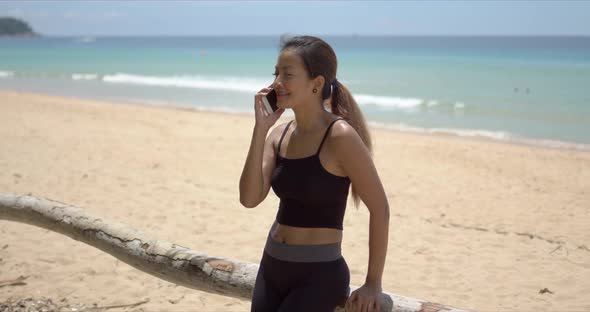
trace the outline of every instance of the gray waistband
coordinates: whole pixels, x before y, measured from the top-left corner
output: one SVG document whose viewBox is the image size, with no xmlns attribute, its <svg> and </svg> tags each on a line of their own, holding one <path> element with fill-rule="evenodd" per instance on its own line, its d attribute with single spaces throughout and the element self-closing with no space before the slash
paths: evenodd
<svg viewBox="0 0 590 312">
<path fill-rule="evenodd" d="M 310 245 L 293 245 L 280 243 L 272 239 L 271 232 L 269 232 L 266 243 L 265 248 L 264 248 L 267 253 L 274 258 L 285 261 L 298 262 L 324 262 L 338 260 L 341 256 L 341 242 L 328 244 Z"/>
</svg>

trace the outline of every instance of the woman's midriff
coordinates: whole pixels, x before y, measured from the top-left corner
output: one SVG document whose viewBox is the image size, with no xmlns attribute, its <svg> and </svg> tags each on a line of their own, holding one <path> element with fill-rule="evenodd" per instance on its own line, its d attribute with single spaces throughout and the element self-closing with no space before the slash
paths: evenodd
<svg viewBox="0 0 590 312">
<path fill-rule="evenodd" d="M 306 228 L 289 226 L 280 224 L 275 221 L 271 230 L 271 237 L 274 241 L 285 244 L 298 245 L 313 245 L 337 243 L 342 241 L 342 230 L 327 228 Z"/>
</svg>

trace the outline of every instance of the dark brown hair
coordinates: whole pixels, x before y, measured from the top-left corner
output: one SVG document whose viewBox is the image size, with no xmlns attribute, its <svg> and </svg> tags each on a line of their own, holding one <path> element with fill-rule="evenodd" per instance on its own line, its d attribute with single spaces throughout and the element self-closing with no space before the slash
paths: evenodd
<svg viewBox="0 0 590 312">
<path fill-rule="evenodd" d="M 325 100 L 331 97 L 331 112 L 344 118 L 356 131 L 372 155 L 372 144 L 370 135 L 363 115 L 358 105 L 347 88 L 336 79 L 337 67 L 337 58 L 335 53 L 331 46 L 323 40 L 319 38 L 311 36 L 301 36 L 289 37 L 283 36 L 281 39 L 281 51 L 288 49 L 293 51 L 300 56 L 311 79 L 315 78 L 320 75 L 324 77 L 325 81 L 322 91 L 322 98 Z M 356 192 L 354 184 L 352 186 L 352 194 L 354 205 L 358 209 L 360 200 L 359 196 Z"/>
</svg>

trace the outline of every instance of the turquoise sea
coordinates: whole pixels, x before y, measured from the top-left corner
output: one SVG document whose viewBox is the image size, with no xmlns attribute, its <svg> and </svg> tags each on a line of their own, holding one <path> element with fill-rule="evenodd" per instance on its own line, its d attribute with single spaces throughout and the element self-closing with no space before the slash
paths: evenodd
<svg viewBox="0 0 590 312">
<path fill-rule="evenodd" d="M 440 133 L 590 150 L 590 37 L 328 37 L 322 37 L 334 47 L 339 59 L 338 79 L 352 91 L 370 123 L 404 131 Z M 162 105 L 170 105 L 231 112 L 252 112 L 254 93 L 271 83 L 279 47 L 279 36 L 271 37 L 84 37 L 0 38 L 0 89 L 16 90 L 50 94 Z"/>
</svg>

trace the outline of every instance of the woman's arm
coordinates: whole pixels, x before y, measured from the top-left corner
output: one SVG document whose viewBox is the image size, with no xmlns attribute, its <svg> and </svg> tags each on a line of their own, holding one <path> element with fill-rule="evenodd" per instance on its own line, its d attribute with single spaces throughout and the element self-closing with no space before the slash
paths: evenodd
<svg viewBox="0 0 590 312">
<path fill-rule="evenodd" d="M 240 203 L 247 208 L 251 208 L 255 207 L 263 200 L 262 195 L 263 195 L 264 181 L 262 170 L 263 158 L 265 146 L 266 145 L 265 141 L 268 129 L 262 129 L 256 126 L 255 125 L 252 135 L 250 147 L 242 173 L 239 186 L 240 190 Z M 269 138 L 268 142 L 272 141 Z"/>
<path fill-rule="evenodd" d="M 239 184 L 240 198 L 240 203 L 246 207 L 251 208 L 255 207 L 264 200 L 268 193 L 270 188 L 270 177 L 275 166 L 275 153 L 273 143 L 277 133 L 277 127 L 272 131 L 268 138 L 266 138 L 268 132 L 284 111 L 284 109 L 280 109 L 270 114 L 264 108 L 261 101 L 261 97 L 266 93 L 260 93 L 271 89 L 264 89 L 255 96 L 255 112 L 256 122 L 254 127 L 250 146 Z"/>
<path fill-rule="evenodd" d="M 357 300 L 360 305 L 378 305 L 378 295 L 381 291 L 382 277 L 388 245 L 389 213 L 389 206 L 386 195 L 369 151 L 358 134 L 349 124 L 341 122 L 334 125 L 331 138 L 335 151 L 338 156 L 341 165 L 349 177 L 359 196 L 370 212 L 369 247 L 369 261 L 367 274 L 364 287 L 359 288 L 360 292 L 351 295 L 350 301 Z"/>
</svg>

